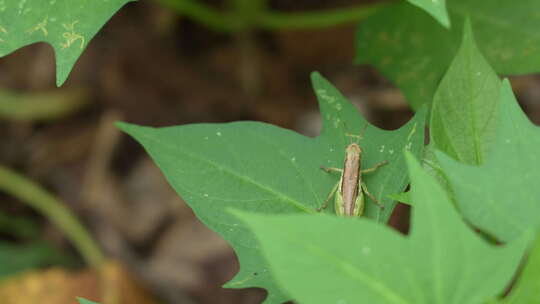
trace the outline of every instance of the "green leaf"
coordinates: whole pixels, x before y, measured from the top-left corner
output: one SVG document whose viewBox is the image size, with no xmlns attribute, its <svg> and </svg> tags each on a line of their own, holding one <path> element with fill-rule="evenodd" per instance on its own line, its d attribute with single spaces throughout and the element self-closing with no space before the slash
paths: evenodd
<svg viewBox="0 0 540 304">
<path fill-rule="evenodd" d="M 56 57 L 57 79 L 57 86 L 63 84 L 76 61 L 97 32 L 103 25 L 118 9 L 131 0 L 112 0 L 98 1 L 76 0 L 1 0 L 0 5 L 0 58 L 24 46 L 38 42 L 47 42 L 53 47 Z"/>
<path fill-rule="evenodd" d="M 453 303 L 457 304 L 480 303 L 503 292 L 519 264 L 529 240 L 529 235 L 504 246 L 495 246 L 487 243 L 465 224 L 450 202 L 445 192 L 432 177 L 422 170 L 412 156 L 407 155 L 411 180 L 411 194 L 415 204 L 412 210 L 412 229 L 409 236 L 404 236 L 389 227 L 376 224 L 370 220 L 331 217 L 327 216 L 283 215 L 263 215 L 234 211 L 255 233 L 261 244 L 262 249 L 280 285 L 300 303 L 355 303 L 386 304 L 390 303 L 409 304 Z"/>
<path fill-rule="evenodd" d="M 79 303 L 80 304 L 97 304 L 99 303 L 94 302 L 81 298 L 77 298 L 77 299 Z"/>
<path fill-rule="evenodd" d="M 405 171 L 406 167 L 405 159 L 400 152 L 404 149 L 410 151 L 415 155 L 420 156 L 423 150 L 423 141 L 426 110 L 422 108 L 409 123 L 398 130 L 392 131 L 381 130 L 369 124 L 340 92 L 330 83 L 316 72 L 312 76 L 313 86 L 318 99 L 323 121 L 323 129 L 320 136 L 313 139 L 321 152 L 323 158 L 318 158 L 319 166 L 334 167 L 342 168 L 345 154 L 345 149 L 354 139 L 346 134 L 358 134 L 364 132 L 359 143 L 363 149 L 362 168 L 369 168 L 382 161 L 388 161 L 388 165 L 383 166 L 376 173 L 364 176 L 369 189 L 386 208 L 382 211 L 368 199 L 365 213 L 366 217 L 375 219 L 379 222 L 386 223 L 390 217 L 396 203 L 390 199 L 386 198 L 386 194 L 398 193 L 394 189 L 404 190 L 408 182 L 408 177 Z M 327 177 L 328 186 L 323 191 L 325 199 L 332 186 L 340 179 L 338 175 L 330 176 L 324 173 L 322 178 Z M 326 163 L 320 164 L 320 159 L 327 159 Z M 314 176 L 318 178 L 321 176 L 320 172 Z"/>
<path fill-rule="evenodd" d="M 422 104 L 431 102 L 433 95 L 442 76 L 448 67 L 458 48 L 465 16 L 469 16 L 476 35 L 478 46 L 498 74 L 519 74 L 540 72 L 540 34 L 536 29 L 540 27 L 540 19 L 536 16 L 540 8 L 540 2 L 535 0 L 523 0 L 517 5 L 512 1 L 485 1 L 453 0 L 448 2 L 448 10 L 452 25 L 451 30 L 447 30 L 427 14 L 406 2 L 402 1 L 380 10 L 361 24 L 357 36 L 357 62 L 374 65 L 403 91 L 410 104 L 415 108 L 419 108 Z"/>
<path fill-rule="evenodd" d="M 120 123 L 121 128 L 141 143 L 161 169 L 169 182 L 190 206 L 201 221 L 218 233 L 234 247 L 241 264 L 240 272 L 225 286 L 230 288 L 261 287 L 269 290 L 268 303 L 280 303 L 290 298 L 278 289 L 252 233 L 244 224 L 224 210 L 233 207 L 240 210 L 272 214 L 317 214 L 316 209 L 322 205 L 329 192 L 339 179 L 338 175 L 325 173 L 319 166 L 342 167 L 345 148 L 353 140 L 345 133 L 359 133 L 367 124 L 354 107 L 327 81 L 315 72 L 312 77 L 314 89 L 318 97 L 323 121 L 323 130 L 318 138 L 309 138 L 288 130 L 258 122 L 238 122 L 223 124 L 201 124 L 162 128 L 150 128 Z M 382 223 L 387 221 L 395 204 L 386 195 L 403 191 L 408 182 L 402 150 L 407 149 L 420 156 L 423 147 L 425 111 L 420 111 L 411 122 L 397 131 L 384 131 L 369 125 L 360 143 L 363 149 L 362 166 L 366 168 L 384 160 L 390 161 L 374 173 L 365 176 L 368 188 L 386 207 L 383 211 L 367 199 L 366 216 Z M 333 208 L 328 208 L 323 212 L 334 214 Z"/>
<path fill-rule="evenodd" d="M 507 304 L 521 304 L 523 303 L 536 304 L 540 303 L 539 290 L 538 288 L 540 280 L 540 236 L 536 241 L 534 247 L 529 254 L 527 263 L 526 263 L 520 276 L 508 296 L 500 302 L 502 303 Z"/>
<path fill-rule="evenodd" d="M 508 80 L 504 80 L 501 88 L 500 121 L 492 151 L 488 154 L 485 163 L 479 167 L 474 167 L 459 163 L 442 153 L 437 153 L 440 164 L 445 172 L 454 191 L 456 200 L 463 215 L 476 226 L 504 241 L 511 240 L 540 224 L 540 188 L 538 184 L 540 177 L 540 130 L 529 121 L 517 103 Z"/>
<path fill-rule="evenodd" d="M 53 264 L 65 264 L 66 260 L 64 255 L 60 253 L 48 244 L 44 242 L 37 241 L 24 245 L 14 245 L 4 241 L 0 243 L 0 280 L 4 278 L 26 270 Z"/>
<path fill-rule="evenodd" d="M 440 24 L 447 28 L 451 27 L 450 26 L 450 22 L 446 8 L 446 0 L 408 0 L 411 4 L 415 5 L 424 10 L 429 14 L 433 16 Z"/>
<path fill-rule="evenodd" d="M 500 80 L 479 51 L 476 46 L 469 21 L 467 19 L 463 34 L 462 44 L 456 56 L 441 82 L 433 100 L 430 128 L 430 137 L 436 148 L 442 151 L 463 163 L 477 165 L 482 163 L 489 147 L 494 142 L 499 102 Z"/>
</svg>

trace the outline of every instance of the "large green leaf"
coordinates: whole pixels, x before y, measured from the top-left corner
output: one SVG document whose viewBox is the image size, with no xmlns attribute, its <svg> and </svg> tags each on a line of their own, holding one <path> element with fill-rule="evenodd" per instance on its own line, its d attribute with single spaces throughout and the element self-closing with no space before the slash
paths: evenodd
<svg viewBox="0 0 540 304">
<path fill-rule="evenodd" d="M 315 91 L 318 97 L 323 121 L 323 130 L 318 138 L 309 138 L 279 127 L 257 122 L 239 122 L 224 124 L 201 124 L 162 128 L 152 128 L 121 124 L 121 128 L 141 143 L 164 173 L 168 181 L 190 206 L 201 221 L 225 238 L 235 249 L 241 264 L 240 272 L 225 286 L 230 288 L 261 287 L 269 289 L 268 303 L 278 303 L 289 299 L 276 285 L 267 263 L 260 253 L 259 244 L 245 224 L 226 212 L 227 208 L 270 214 L 317 214 L 316 210 L 323 202 L 339 177 L 320 170 L 320 166 L 341 167 L 343 162 L 345 147 L 353 140 L 344 134 L 348 132 L 359 133 L 368 124 L 357 111 L 332 85 L 315 72 L 312 78 Z M 425 111 L 421 111 L 407 125 L 396 131 L 384 131 L 369 125 L 360 143 L 363 149 L 362 166 L 367 167 L 384 160 L 390 162 L 375 173 L 365 176 L 369 189 L 386 207 L 383 211 L 367 200 L 366 216 L 382 223 L 387 221 L 395 204 L 385 196 L 402 191 L 408 182 L 405 170 L 405 161 L 401 151 L 406 148 L 419 156 L 423 147 Z M 324 213 L 334 213 L 333 208 L 327 208 Z"/>
<path fill-rule="evenodd" d="M 476 226 L 504 241 L 511 240 L 528 230 L 540 225 L 540 188 L 538 184 L 540 176 L 540 129 L 532 124 L 521 110 L 514 97 L 509 83 L 506 79 L 501 87 L 500 120 L 493 148 L 487 156 L 485 163 L 479 167 L 474 167 L 459 163 L 442 153 L 437 154 L 440 163 L 449 180 L 460 208 L 465 217 Z"/>
<path fill-rule="evenodd" d="M 447 28 L 451 27 L 450 26 L 450 22 L 446 8 L 446 0 L 408 0 L 408 2 L 421 8 L 431 15 L 442 25 Z"/>
<path fill-rule="evenodd" d="M 38 42 L 47 42 L 53 47 L 56 56 L 57 78 L 57 86 L 63 84 L 76 61 L 96 33 L 111 16 L 122 6 L 131 0 L 99 0 L 93 1 L 79 0 L 0 0 L 0 58 L 24 46 Z"/>
<path fill-rule="evenodd" d="M 536 29 L 540 27 L 540 18 L 536 15 L 540 8 L 540 1 L 532 0 L 521 0 L 518 5 L 512 1 L 486 1 L 450 0 L 447 5 L 452 25 L 451 30 L 447 30 L 426 13 L 403 1 L 382 9 L 361 24 L 357 36 L 357 62 L 375 65 L 385 75 L 401 88 L 410 104 L 415 108 L 431 101 L 438 83 L 458 48 L 465 16 L 469 16 L 481 51 L 499 74 L 518 74 L 538 72 L 540 68 L 540 33 Z"/>
<path fill-rule="evenodd" d="M 470 24 L 467 20 L 463 35 L 463 42 L 457 54 L 435 94 L 431 112 L 430 137 L 436 148 L 464 163 L 471 164 L 478 164 L 482 163 L 489 148 L 495 137 L 496 126 L 498 111 L 500 85 L 501 81 L 476 47 Z"/>
<path fill-rule="evenodd" d="M 235 211 L 236 215 L 246 222 L 255 233 L 267 258 L 279 284 L 300 303 L 320 304 L 335 303 L 405 304 L 439 303 L 468 304 L 481 303 L 502 293 L 514 274 L 529 241 L 530 235 L 502 247 L 489 244 L 480 237 L 465 223 L 449 201 L 446 193 L 433 178 L 424 171 L 409 153 L 408 160 L 411 182 L 411 193 L 414 203 L 412 218 L 412 230 L 409 236 L 405 236 L 386 226 L 378 225 L 369 220 L 341 218 L 324 216 L 280 215 L 271 216 Z"/>
</svg>

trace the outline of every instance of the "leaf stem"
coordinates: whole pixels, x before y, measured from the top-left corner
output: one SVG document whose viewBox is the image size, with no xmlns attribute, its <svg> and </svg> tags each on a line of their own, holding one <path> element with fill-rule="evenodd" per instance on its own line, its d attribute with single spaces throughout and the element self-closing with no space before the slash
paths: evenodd
<svg viewBox="0 0 540 304">
<path fill-rule="evenodd" d="M 216 31 L 223 32 L 233 32 L 239 30 L 240 28 L 236 22 L 234 22 L 230 15 L 213 8 L 196 0 L 158 0 L 163 4 L 170 7 L 180 13 Z"/>
<path fill-rule="evenodd" d="M 365 4 L 355 7 L 318 11 L 291 13 L 280 12 L 267 9 L 265 5 L 258 5 L 260 10 L 255 18 L 249 18 L 245 16 L 238 16 L 238 10 L 230 12 L 222 12 L 196 0 L 158 0 L 162 3 L 174 9 L 180 13 L 214 30 L 222 32 L 234 32 L 242 30 L 248 27 L 254 28 L 257 27 L 269 30 L 288 29 L 286 30 L 301 29 L 312 29 L 329 27 L 362 20 L 391 3 L 391 1 L 371 4 Z M 245 24 L 244 20 L 250 20 L 253 24 Z"/>
<path fill-rule="evenodd" d="M 335 9 L 322 11 L 316 11 L 296 13 L 286 13 L 271 11 L 267 11 L 258 22 L 259 26 L 263 28 L 275 30 L 278 29 L 286 29 L 290 30 L 295 29 L 315 29 L 335 26 L 347 23 L 360 21 L 368 17 L 380 9 L 388 5 L 390 2 L 381 2 L 383 3 L 367 4 L 355 7 Z"/>
<path fill-rule="evenodd" d="M 57 198 L 35 183 L 23 176 L 5 167 L 0 165 L 0 190 L 5 192 L 17 198 L 22 202 L 37 210 L 43 214 L 53 223 L 64 232 L 88 264 L 94 267 L 100 266 L 104 260 L 103 254 L 98 246 L 88 232 L 72 212 Z"/>
</svg>

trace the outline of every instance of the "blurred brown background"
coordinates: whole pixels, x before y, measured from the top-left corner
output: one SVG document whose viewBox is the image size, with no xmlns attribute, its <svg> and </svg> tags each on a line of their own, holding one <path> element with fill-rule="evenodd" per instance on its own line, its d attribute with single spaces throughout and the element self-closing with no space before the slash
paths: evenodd
<svg viewBox="0 0 540 304">
<path fill-rule="evenodd" d="M 119 120 L 150 126 L 163 126 L 202 122 L 224 122 L 240 120 L 257 120 L 296 130 L 311 137 L 317 135 L 319 128 L 317 103 L 308 78 L 312 71 L 319 71 L 344 93 L 372 123 L 386 129 L 397 128 L 413 116 L 400 92 L 371 68 L 353 65 L 355 23 L 325 29 L 282 31 L 255 31 L 247 40 L 237 34 L 218 33 L 181 16 L 153 0 L 128 4 L 115 15 L 96 36 L 75 66 L 65 85 L 55 89 L 55 66 L 52 48 L 44 44 L 31 45 L 0 59 L 0 89 L 15 92 L 23 99 L 61 100 L 71 110 L 46 120 L 0 120 L 0 163 L 34 180 L 62 199 L 85 223 L 108 256 L 122 262 L 133 277 L 165 303 L 259 303 L 266 293 L 256 289 L 234 290 L 220 288 L 237 272 L 238 265 L 232 249 L 219 237 L 195 219 L 190 209 L 170 188 L 159 171 L 139 145 L 115 128 L 113 122 Z M 39 214 L 11 197 L 0 193 L 0 211 L 9 215 L 29 217 L 38 223 L 43 237 L 65 252 L 77 255 L 62 233 Z M 524 108 L 536 123 L 540 123 L 540 83 L 535 75 L 512 78 L 513 86 Z M 270 2 L 273 8 L 286 11 L 316 10 L 358 4 L 364 1 L 284 0 Z"/>
</svg>

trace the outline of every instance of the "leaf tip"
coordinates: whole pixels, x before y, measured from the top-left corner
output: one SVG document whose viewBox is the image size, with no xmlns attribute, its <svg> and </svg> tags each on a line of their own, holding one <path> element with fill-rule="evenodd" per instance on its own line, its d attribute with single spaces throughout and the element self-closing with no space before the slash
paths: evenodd
<svg viewBox="0 0 540 304">
<path fill-rule="evenodd" d="M 137 132 L 141 129 L 151 129 L 151 128 L 125 122 L 120 121 L 116 121 L 118 122 L 115 122 L 115 126 L 123 132 L 135 138 L 137 137 L 137 135 L 141 132 Z"/>
<path fill-rule="evenodd" d="M 415 117 L 417 117 L 424 120 L 423 121 L 425 124 L 425 119 L 427 118 L 428 110 L 429 107 L 428 104 L 424 103 L 416 110 Z"/>
<path fill-rule="evenodd" d="M 60 70 L 57 71 L 56 80 L 56 85 L 58 88 L 62 86 L 65 82 L 67 79 L 67 73 L 64 73 Z M 58 65 L 57 68 L 58 70 Z"/>
<path fill-rule="evenodd" d="M 439 19 L 439 21 L 444 28 L 449 29 L 451 28 L 451 22 L 447 12 L 445 11 L 443 14 L 441 19 Z"/>
<path fill-rule="evenodd" d="M 122 131 L 123 132 L 132 135 L 132 130 L 137 126 L 126 122 L 120 121 L 118 121 L 114 123 L 116 127 Z"/>
<path fill-rule="evenodd" d="M 310 75 L 310 76 L 312 83 L 314 83 L 318 82 L 325 79 L 324 78 L 318 71 L 313 71 Z"/>
<path fill-rule="evenodd" d="M 418 169 L 416 168 L 420 165 L 418 165 L 416 158 L 410 151 L 405 150 L 404 153 L 408 168 L 410 172 L 412 168 Z"/>
<path fill-rule="evenodd" d="M 464 23 L 462 35 L 462 46 L 465 45 L 466 42 L 472 43 L 472 45 L 475 45 L 474 34 L 471 21 L 470 16 L 466 16 Z"/>
<path fill-rule="evenodd" d="M 123 131 L 124 131 L 130 127 L 132 125 L 129 123 L 121 121 L 118 121 L 114 123 L 116 127 Z"/>
<path fill-rule="evenodd" d="M 508 90 L 512 91 L 512 87 L 510 82 L 508 78 L 504 78 L 502 81 L 501 86 L 501 91 L 508 91 Z"/>
<path fill-rule="evenodd" d="M 504 111 L 504 105 L 507 104 L 505 101 L 513 101 L 517 103 L 512 87 L 512 86 L 508 78 L 504 78 L 501 83 L 501 85 L 499 91 L 499 96 L 501 103 L 501 110 Z"/>
<path fill-rule="evenodd" d="M 55 60 L 56 74 L 56 87 L 60 87 L 64 84 L 73 68 L 74 63 L 73 59 L 68 59 L 64 58 L 63 62 L 60 62 L 59 58 L 65 57 L 61 50 L 50 43 L 45 44 L 52 47 L 54 51 Z M 74 57 L 77 58 L 78 56 Z"/>
</svg>

